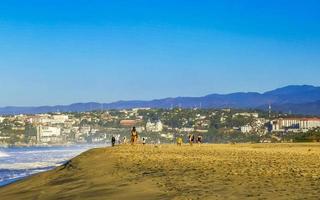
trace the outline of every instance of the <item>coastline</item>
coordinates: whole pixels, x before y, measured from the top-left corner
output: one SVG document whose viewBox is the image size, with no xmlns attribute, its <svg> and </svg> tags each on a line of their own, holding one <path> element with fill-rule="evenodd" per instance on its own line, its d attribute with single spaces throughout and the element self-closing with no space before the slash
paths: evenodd
<svg viewBox="0 0 320 200">
<path fill-rule="evenodd" d="M 64 164 L 69 160 L 79 155 L 84 152 L 93 148 L 101 147 L 105 147 L 105 145 L 101 146 L 93 145 L 78 145 L 62 146 L 38 146 L 18 147 L 0 148 L 0 187 L 2 187 L 28 177 L 34 174 L 45 172 L 53 169 Z"/>
<path fill-rule="evenodd" d="M 300 199 L 304 198 L 311 199 L 317 199 L 320 191 L 320 164 L 318 160 L 320 156 L 320 144 L 294 144 L 229 144 L 193 146 L 186 145 L 179 147 L 172 145 L 163 145 L 159 146 L 149 145 L 145 146 L 139 145 L 135 146 L 131 145 L 92 149 L 76 157 L 65 164 L 50 171 L 34 175 L 1 188 L 2 200 L 13 199 L 38 199 L 42 200 L 61 199 L 129 199 L 133 200 L 138 199 Z"/>
<path fill-rule="evenodd" d="M 52 144 L 22 144 L 16 145 L 6 144 L 2 144 L 1 143 L 0 148 L 12 148 L 35 147 L 62 147 L 79 146 L 96 146 L 111 145 L 111 143 L 109 142 L 107 143 L 95 143 L 97 144 L 89 143 L 70 143 Z"/>
</svg>

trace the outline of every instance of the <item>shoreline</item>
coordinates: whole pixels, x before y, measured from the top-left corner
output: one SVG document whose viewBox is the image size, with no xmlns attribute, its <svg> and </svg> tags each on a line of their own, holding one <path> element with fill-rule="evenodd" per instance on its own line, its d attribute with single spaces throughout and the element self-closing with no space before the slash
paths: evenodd
<svg viewBox="0 0 320 200">
<path fill-rule="evenodd" d="M 71 145 L 69 146 L 42 146 L 22 147 L 18 147 L 0 148 L 0 187 L 4 187 L 10 184 L 12 184 L 20 180 L 23 180 L 35 174 L 46 172 L 54 169 L 64 164 L 70 160 L 76 157 L 82 153 L 89 150 L 93 148 L 100 148 L 103 146 L 91 145 Z M 43 153 L 49 154 L 43 158 Z M 60 151 L 63 155 L 59 156 Z M 13 162 L 14 159 L 17 164 L 11 162 Z M 104 148 L 108 145 L 103 145 Z"/>
<path fill-rule="evenodd" d="M 15 148 L 32 147 L 62 147 L 79 146 L 88 146 L 111 145 L 110 141 L 109 143 L 99 143 L 95 144 L 89 143 L 83 143 L 61 144 L 31 144 L 15 145 L 0 145 L 0 148 Z"/>
<path fill-rule="evenodd" d="M 287 143 L 289 144 L 243 144 L 195 145 L 191 147 L 187 145 L 180 147 L 173 145 L 163 145 L 157 146 L 151 145 L 141 146 L 122 145 L 111 148 L 96 148 L 83 153 L 61 166 L 47 172 L 40 173 L 0 188 L 2 199 L 32 199 L 36 198 L 41 200 L 62 199 L 122 199 L 221 199 L 297 199 L 305 198 L 310 199 L 317 199 L 320 191 L 320 164 L 318 160 L 320 156 L 320 144 L 315 143 L 311 146 L 309 143 L 297 144 Z"/>
</svg>

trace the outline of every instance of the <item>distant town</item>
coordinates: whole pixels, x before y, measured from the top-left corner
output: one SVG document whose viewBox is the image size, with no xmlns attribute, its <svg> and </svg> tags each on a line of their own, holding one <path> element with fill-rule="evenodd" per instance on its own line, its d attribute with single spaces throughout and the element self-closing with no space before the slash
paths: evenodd
<svg viewBox="0 0 320 200">
<path fill-rule="evenodd" d="M 70 113 L 63 113 L 57 112 L 44 114 L 0 116 L 0 146 L 67 145 L 92 143 L 97 144 L 109 143 L 112 136 L 115 136 L 120 143 L 123 137 L 129 138 L 131 128 L 136 127 L 140 137 L 145 137 L 148 143 L 155 143 L 159 142 L 168 143 L 174 143 L 177 137 L 183 136 L 187 139 L 188 134 L 201 135 L 206 143 L 226 143 L 249 142 L 265 143 L 278 142 L 320 142 L 320 118 L 304 116 L 296 116 L 280 113 L 273 113 L 270 106 L 269 110 L 264 111 L 258 110 L 214 109 L 183 109 L 179 108 L 165 109 L 160 109 L 140 108 L 121 110 L 105 110 L 88 112 Z"/>
</svg>

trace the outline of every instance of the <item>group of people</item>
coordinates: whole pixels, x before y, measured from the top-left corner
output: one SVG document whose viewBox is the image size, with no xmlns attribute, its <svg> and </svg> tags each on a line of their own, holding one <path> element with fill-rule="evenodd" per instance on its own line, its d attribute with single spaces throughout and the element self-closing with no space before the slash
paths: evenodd
<svg viewBox="0 0 320 200">
<path fill-rule="evenodd" d="M 131 145 L 134 145 L 138 143 L 138 141 L 139 137 L 138 132 L 137 132 L 135 127 L 133 127 L 131 131 Z M 142 144 L 144 145 L 146 144 L 146 140 L 148 140 L 144 137 L 142 137 Z"/>
<path fill-rule="evenodd" d="M 135 127 L 133 127 L 131 131 L 131 139 L 130 141 L 131 145 L 134 145 L 138 143 L 139 136 L 137 131 Z M 112 146 L 115 146 L 116 142 L 116 140 L 115 136 L 112 136 L 111 140 Z M 125 144 L 127 144 L 127 139 L 124 135 L 122 143 Z M 144 145 L 146 144 L 146 140 L 147 140 L 144 136 L 142 139 L 142 144 Z M 121 143 L 121 141 L 118 142 Z"/>
<path fill-rule="evenodd" d="M 188 137 L 188 141 L 191 147 L 195 143 L 202 144 L 203 140 L 203 137 L 200 135 L 197 136 L 197 139 L 194 134 L 189 134 Z M 131 131 L 131 135 L 130 144 L 133 145 L 137 144 L 139 139 L 139 135 L 135 127 L 133 127 Z M 183 142 L 183 134 L 182 136 L 181 134 L 179 138 L 178 136 L 176 141 L 178 146 L 182 146 Z M 112 136 L 111 140 L 112 146 L 115 146 L 116 142 L 116 140 L 115 136 Z M 142 139 L 142 144 L 145 145 L 147 140 L 144 136 Z M 122 143 L 125 144 L 127 144 L 127 138 L 124 136 Z M 121 142 L 119 138 L 119 140 L 119 145 Z M 160 142 L 161 141 L 158 141 L 158 145 Z"/>
<path fill-rule="evenodd" d="M 198 137 L 196 139 L 195 136 L 193 134 L 189 134 L 188 137 L 188 141 L 190 145 L 190 146 L 194 146 L 193 145 L 195 142 L 199 144 L 199 145 L 202 144 L 203 140 L 203 137 L 200 135 L 196 136 Z M 178 146 L 182 146 L 183 142 L 183 135 L 179 135 L 181 136 L 177 138 L 177 144 Z"/>
</svg>

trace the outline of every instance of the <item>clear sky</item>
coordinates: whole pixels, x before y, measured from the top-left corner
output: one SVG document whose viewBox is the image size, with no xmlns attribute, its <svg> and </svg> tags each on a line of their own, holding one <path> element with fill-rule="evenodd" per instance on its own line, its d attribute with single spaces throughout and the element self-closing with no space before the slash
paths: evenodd
<svg viewBox="0 0 320 200">
<path fill-rule="evenodd" d="M 0 106 L 17 105 L 49 105 L 91 101 L 108 102 L 117 100 L 148 99 L 179 96 L 200 96 L 212 93 L 227 93 L 241 91 L 255 91 L 260 92 L 292 84 L 305 84 L 320 85 L 320 2 L 316 0 L 271 0 L 265 1 L 243 0 L 208 1 L 202 0 L 88 0 L 1 0 L 0 8 Z"/>
</svg>

